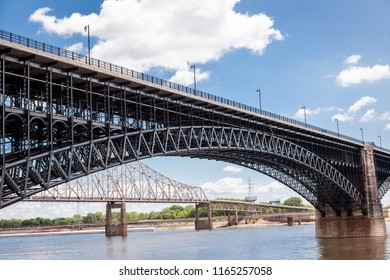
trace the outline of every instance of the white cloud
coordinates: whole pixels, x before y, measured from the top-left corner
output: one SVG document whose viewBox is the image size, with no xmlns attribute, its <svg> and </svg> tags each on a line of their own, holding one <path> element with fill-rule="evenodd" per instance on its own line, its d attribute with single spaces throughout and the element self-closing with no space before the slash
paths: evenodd
<svg viewBox="0 0 390 280">
<path fill-rule="evenodd" d="M 359 84 L 364 82 L 373 83 L 385 79 L 390 79 L 390 69 L 389 65 L 378 65 L 378 64 L 371 67 L 351 67 L 347 69 L 340 72 L 336 79 L 338 84 L 343 87 L 348 87 L 352 85 Z"/>
<path fill-rule="evenodd" d="M 355 118 L 353 116 L 347 113 L 338 113 L 340 114 L 336 114 L 332 116 L 332 120 L 336 120 L 337 119 L 339 121 L 344 122 L 351 121 Z"/>
<path fill-rule="evenodd" d="M 373 121 L 375 118 L 375 109 L 369 109 L 362 117 L 360 120 L 362 122 L 366 122 Z"/>
<path fill-rule="evenodd" d="M 311 108 L 301 108 L 296 112 L 295 117 L 295 118 L 299 118 L 301 119 L 305 117 L 305 115 L 306 113 L 306 116 L 315 115 L 319 114 L 321 112 L 321 108 L 309 109 Z"/>
<path fill-rule="evenodd" d="M 226 177 L 220 179 L 215 182 L 208 182 L 199 186 L 207 193 L 213 193 L 218 195 L 223 194 L 233 195 L 242 194 L 247 194 L 248 190 L 248 183 L 246 182 L 241 178 L 239 178 Z"/>
<path fill-rule="evenodd" d="M 378 118 L 381 120 L 390 120 L 390 112 L 386 111 L 387 112 L 382 113 L 380 117 Z"/>
<path fill-rule="evenodd" d="M 377 101 L 378 100 L 373 97 L 367 96 L 364 96 L 357 101 L 349 107 L 348 112 L 344 113 L 339 113 L 332 116 L 332 120 L 337 120 L 342 122 L 346 122 L 351 121 L 355 119 L 356 115 L 363 107 L 376 103 Z M 365 122 L 372 121 L 375 119 L 375 111 L 374 109 L 370 109 L 366 111 L 366 112 L 360 119 L 361 122 Z"/>
<path fill-rule="evenodd" d="M 65 50 L 66 49 L 73 52 L 82 52 L 83 50 L 83 43 L 81 42 L 77 43 L 76 43 L 70 46 L 65 46 Z"/>
<path fill-rule="evenodd" d="M 240 198 L 242 199 L 248 196 L 248 189 L 249 185 L 244 179 L 240 178 L 225 177 L 220 179 L 215 182 L 208 182 L 200 186 L 204 191 L 209 198 L 213 197 L 216 198 L 220 197 L 231 198 Z M 272 192 L 277 192 L 288 188 L 286 186 L 276 181 L 273 181 L 267 184 L 256 184 L 252 185 L 252 195 L 259 197 L 259 194 L 268 194 Z"/>
<path fill-rule="evenodd" d="M 281 189 L 288 188 L 286 186 L 276 181 L 272 181 L 271 183 L 264 185 L 257 185 L 253 187 L 253 192 L 254 194 L 259 193 L 263 193 L 274 192 Z"/>
<path fill-rule="evenodd" d="M 345 63 L 350 64 L 355 64 L 359 62 L 361 58 L 361 55 L 352 55 L 348 57 L 345 61 Z"/>
<path fill-rule="evenodd" d="M 162 0 L 158 1 L 148 0 L 124 0 L 120 1 L 106 0 L 102 3 L 99 14 L 92 13 L 87 15 L 74 13 L 68 17 L 60 18 L 49 14 L 55 11 L 47 7 L 36 10 L 30 17 L 31 22 L 40 23 L 44 31 L 63 36 L 71 36 L 75 34 L 81 34 L 85 37 L 84 26 L 89 24 L 91 36 L 98 40 L 91 50 L 91 55 L 135 70 L 146 71 L 155 67 L 160 67 L 178 72 L 172 79 L 177 82 L 189 83 L 189 79 L 184 70 L 191 64 L 201 64 L 217 60 L 225 54 L 236 49 L 246 48 L 254 54 L 262 54 L 270 43 L 275 40 L 279 41 L 285 39 L 280 31 L 273 27 L 274 19 L 262 13 L 252 15 L 235 12 L 234 7 L 241 0 Z M 199 79 L 205 79 L 210 73 L 200 73 Z"/>
<path fill-rule="evenodd" d="M 390 130 L 390 123 L 386 125 L 384 129 L 386 130 Z"/>
<path fill-rule="evenodd" d="M 353 113 L 354 113 L 358 112 L 361 108 L 365 106 L 370 105 L 377 102 L 377 101 L 378 100 L 373 97 L 368 96 L 364 96 L 352 105 L 349 107 L 348 112 Z"/>
<path fill-rule="evenodd" d="M 181 69 L 176 72 L 174 76 L 170 78 L 170 81 L 175 83 L 179 83 L 186 86 L 195 84 L 194 83 L 194 71 L 188 68 L 186 69 Z M 210 71 L 204 72 L 197 68 L 195 71 L 195 76 L 196 82 L 199 82 L 208 79 L 210 75 Z"/>
<path fill-rule="evenodd" d="M 242 168 L 237 166 L 227 166 L 223 168 L 223 171 L 235 173 L 241 172 L 242 170 Z"/>
</svg>

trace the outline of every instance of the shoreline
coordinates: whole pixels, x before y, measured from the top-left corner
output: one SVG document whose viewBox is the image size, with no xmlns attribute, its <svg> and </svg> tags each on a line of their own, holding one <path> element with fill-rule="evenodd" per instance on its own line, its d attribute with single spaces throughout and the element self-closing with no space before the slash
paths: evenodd
<svg viewBox="0 0 390 280">
<path fill-rule="evenodd" d="M 90 227 L 86 229 L 80 229 L 73 226 L 65 227 L 60 228 L 40 227 L 35 227 L 24 229 L 23 228 L 0 231 L 0 238 L 13 237 L 49 236 L 54 235 L 67 235 L 90 234 L 104 234 L 106 229 L 102 226 Z M 128 225 L 128 233 L 135 232 L 171 231 L 186 230 L 195 230 L 195 226 L 193 222 L 177 222 L 162 224 L 152 224 L 140 226 L 132 225 Z M 254 223 L 240 223 L 237 225 L 231 226 L 227 226 L 227 222 L 223 221 L 215 221 L 213 224 L 214 230 L 225 229 L 254 228 L 258 227 L 279 226 L 287 226 L 287 223 L 283 222 L 270 222 L 260 219 Z M 307 222 L 301 224 L 314 224 L 314 222 Z"/>
<path fill-rule="evenodd" d="M 15 237 L 32 237 L 60 235 L 98 234 L 105 234 L 105 226 L 92 226 L 84 228 L 76 228 L 74 226 L 65 226 L 60 228 L 56 227 L 38 227 L 13 229 L 0 231 L 0 238 Z M 133 224 L 128 225 L 128 233 L 135 232 L 149 232 L 168 231 L 191 230 L 195 230 L 194 222 L 189 222 L 187 221 L 183 222 L 177 221 L 179 222 L 171 222 L 156 224 L 151 223 L 137 226 Z M 276 226 L 288 226 L 286 222 L 273 222 L 260 219 L 253 223 L 239 223 L 238 225 L 228 226 L 226 221 L 213 221 L 213 230 L 230 230 L 248 228 L 252 228 Z M 294 223 L 294 226 L 315 224 L 314 220 L 309 222 Z M 385 218 L 386 223 L 390 223 L 390 218 Z"/>
</svg>

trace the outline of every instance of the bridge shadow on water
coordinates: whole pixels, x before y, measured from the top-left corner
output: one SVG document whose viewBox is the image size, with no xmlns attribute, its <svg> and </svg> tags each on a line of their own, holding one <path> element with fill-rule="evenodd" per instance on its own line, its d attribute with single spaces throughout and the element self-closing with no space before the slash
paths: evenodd
<svg viewBox="0 0 390 280">
<path fill-rule="evenodd" d="M 387 260 L 390 255 L 390 241 L 389 243 L 390 236 L 386 237 L 381 237 L 359 238 L 339 238 L 321 239 L 317 239 L 317 243 L 319 256 L 319 259 L 324 260 Z M 390 234 L 390 223 L 387 223 L 387 230 Z"/>
<path fill-rule="evenodd" d="M 388 258 L 387 237 L 373 237 L 371 238 L 366 238 L 326 239 L 318 239 L 318 245 L 319 259 L 324 260 L 385 260 Z"/>
</svg>

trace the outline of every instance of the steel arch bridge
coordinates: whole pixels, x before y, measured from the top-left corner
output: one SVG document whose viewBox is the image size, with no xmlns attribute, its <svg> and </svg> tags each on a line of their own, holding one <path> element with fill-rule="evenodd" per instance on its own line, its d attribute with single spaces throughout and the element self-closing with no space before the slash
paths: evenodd
<svg viewBox="0 0 390 280">
<path fill-rule="evenodd" d="M 328 206 L 339 215 L 345 210 L 349 216 L 357 209 L 366 215 L 370 210 L 367 200 L 371 194 L 365 187 L 366 172 L 365 167 L 366 153 L 374 166 L 375 188 L 379 198 L 383 197 L 390 188 L 390 151 L 358 140 L 206 93 L 182 86 L 99 60 L 94 59 L 24 37 L 0 30 L 0 59 L 1 133 L 0 152 L 1 156 L 0 209 L 30 196 L 58 185 L 105 169 L 137 160 L 158 156 L 182 156 L 226 161 L 253 169 L 278 180 L 302 195 L 324 215 Z"/>
</svg>

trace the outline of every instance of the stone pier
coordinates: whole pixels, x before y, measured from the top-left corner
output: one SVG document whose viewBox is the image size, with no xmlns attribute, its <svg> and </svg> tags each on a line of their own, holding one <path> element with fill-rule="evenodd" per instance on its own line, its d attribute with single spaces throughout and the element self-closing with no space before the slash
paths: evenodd
<svg viewBox="0 0 390 280">
<path fill-rule="evenodd" d="M 383 215 L 382 205 L 379 199 L 378 190 L 378 186 L 375 169 L 375 165 L 372 145 L 365 145 L 361 152 L 363 185 L 366 202 L 367 213 L 363 213 L 358 209 L 349 214 L 345 213 L 337 215 L 334 210 L 329 207 L 325 208 L 325 216 L 318 212 L 317 211 L 316 230 L 316 237 L 321 238 L 337 238 L 360 237 L 372 237 L 387 236 L 386 224 Z"/>
<path fill-rule="evenodd" d="M 211 211 L 210 204 L 208 203 L 200 203 L 202 204 L 197 204 L 195 208 L 195 230 L 213 230 L 213 223 L 211 219 Z M 202 208 L 206 208 L 208 213 L 207 218 L 200 218 L 199 213 L 199 209 Z"/>
<path fill-rule="evenodd" d="M 127 236 L 127 231 L 126 212 L 126 204 L 124 203 L 114 204 L 116 203 L 108 203 L 106 206 L 106 228 L 105 230 L 106 236 Z M 112 221 L 112 209 L 115 209 L 120 208 L 120 212 L 121 216 L 120 223 L 113 224 Z"/>
</svg>

